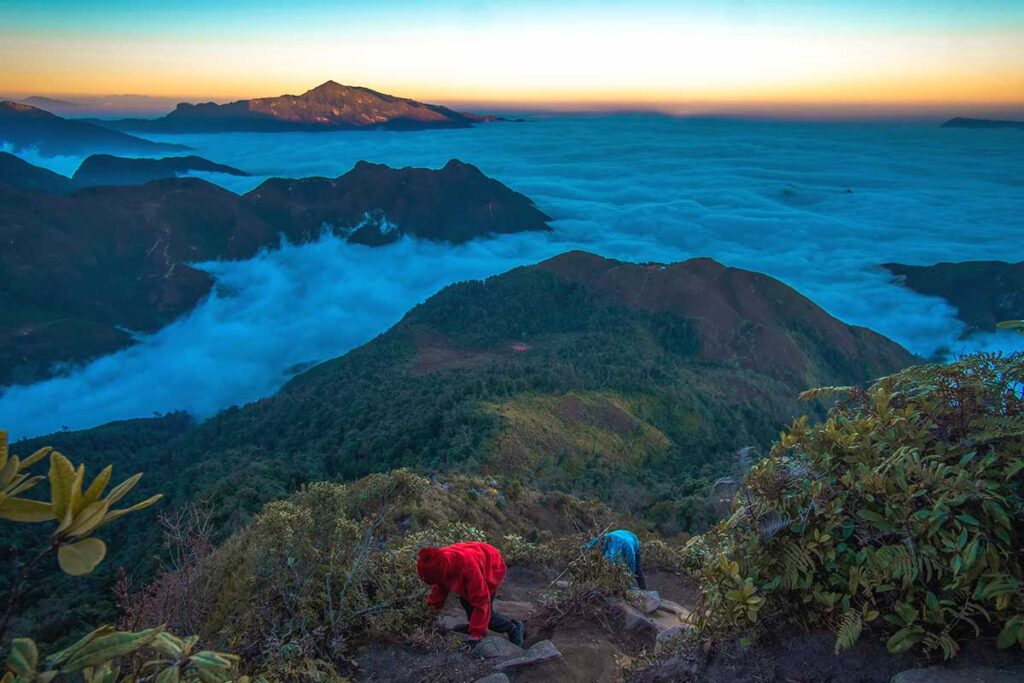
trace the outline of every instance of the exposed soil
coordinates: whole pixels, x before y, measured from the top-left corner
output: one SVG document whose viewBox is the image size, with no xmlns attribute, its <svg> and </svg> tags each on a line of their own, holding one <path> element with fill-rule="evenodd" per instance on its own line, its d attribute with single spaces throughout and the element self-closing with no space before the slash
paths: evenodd
<svg viewBox="0 0 1024 683">
<path fill-rule="evenodd" d="M 503 356 L 499 353 L 492 350 L 478 349 L 463 349 L 455 347 L 452 343 L 440 335 L 418 331 L 414 340 L 416 348 L 416 357 L 414 367 L 417 373 L 427 373 L 454 368 L 466 368 L 479 367 Z"/>
</svg>

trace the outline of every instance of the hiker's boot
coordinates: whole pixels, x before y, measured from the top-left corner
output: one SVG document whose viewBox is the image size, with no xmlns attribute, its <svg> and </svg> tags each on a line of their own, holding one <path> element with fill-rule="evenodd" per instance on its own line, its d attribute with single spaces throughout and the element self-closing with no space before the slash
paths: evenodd
<svg viewBox="0 0 1024 683">
<path fill-rule="evenodd" d="M 512 629 L 509 633 L 508 638 L 511 643 L 519 647 L 523 647 L 525 638 L 525 627 L 522 621 L 517 620 L 513 620 L 513 625 Z"/>
<path fill-rule="evenodd" d="M 451 628 L 451 631 L 462 634 L 469 634 L 469 623 L 462 623 L 456 625 Z"/>
</svg>

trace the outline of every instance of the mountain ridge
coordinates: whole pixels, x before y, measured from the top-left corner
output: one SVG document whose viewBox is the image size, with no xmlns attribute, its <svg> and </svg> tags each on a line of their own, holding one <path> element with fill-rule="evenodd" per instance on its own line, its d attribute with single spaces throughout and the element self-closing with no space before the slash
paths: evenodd
<svg viewBox="0 0 1024 683">
<path fill-rule="evenodd" d="M 977 331 L 993 332 L 998 322 L 1024 318 L 1024 262 L 1016 263 L 1001 261 L 967 261 L 963 262 L 944 262 L 931 265 L 912 265 L 889 263 L 882 266 L 894 275 L 898 283 L 920 294 L 942 298 L 957 310 L 957 316 L 967 327 L 965 336 Z"/>
<path fill-rule="evenodd" d="M 67 119 L 30 105 L 9 101 L 0 101 L 0 142 L 7 142 L 16 150 L 33 147 L 45 156 L 70 155 L 89 153 L 149 153 L 161 151 L 180 151 L 188 148 L 177 144 L 154 142 L 86 121 Z"/>
<path fill-rule="evenodd" d="M 1012 128 L 1024 129 L 1024 121 L 986 119 L 966 117 L 954 117 L 942 123 L 940 127 L 947 128 L 999 129 Z"/>
<path fill-rule="evenodd" d="M 170 133 L 243 131 L 256 132 L 375 129 L 410 130 L 445 128 L 465 128 L 484 121 L 498 121 L 498 117 L 458 112 L 441 105 L 429 104 L 380 92 L 363 86 L 347 86 L 330 80 L 301 94 L 247 99 L 221 104 L 211 102 L 199 103 L 179 103 L 171 113 L 156 119 L 127 119 L 93 122 L 113 129 Z"/>
<path fill-rule="evenodd" d="M 128 158 L 102 154 L 94 154 L 86 157 L 70 179 L 76 188 L 103 185 L 135 185 L 162 179 L 171 178 L 193 171 L 220 173 L 236 176 L 249 176 L 250 174 L 233 167 L 216 163 L 195 155 L 154 159 L 142 158 Z"/>
<path fill-rule="evenodd" d="M 0 294 L 10 311 L 0 325 L 0 385 L 30 382 L 51 375 L 53 362 L 80 362 L 131 343 L 129 330 L 154 331 L 190 309 L 212 289 L 212 277 L 189 264 L 210 260 L 251 258 L 262 248 L 277 248 L 282 235 L 295 244 L 322 238 L 325 230 L 354 243 L 378 247 L 406 236 L 457 243 L 487 235 L 527 230 L 549 231 L 548 217 L 527 198 L 461 161 L 453 160 L 438 170 L 361 164 L 335 179 L 270 180 L 244 196 L 196 178 L 163 179 L 140 185 L 90 187 L 59 195 L 28 192 L 0 181 L 0 237 L 8 247 L 0 254 Z"/>
<path fill-rule="evenodd" d="M 656 269 L 579 252 L 570 252 L 540 264 L 517 268 L 492 278 L 453 284 L 410 310 L 397 324 L 368 343 L 301 373 L 272 396 L 223 412 L 194 427 L 176 418 L 170 436 L 153 441 L 143 435 L 151 428 L 163 430 L 167 419 L 143 420 L 31 440 L 23 449 L 44 442 L 70 447 L 82 457 L 105 457 L 132 431 L 148 446 L 131 454 L 133 466 L 153 469 L 155 481 L 178 481 L 163 488 L 173 499 L 205 494 L 224 520 L 313 480 L 347 480 L 400 467 L 511 476 L 541 488 L 585 495 L 606 495 L 612 486 L 623 508 L 638 513 L 656 506 L 667 529 L 699 525 L 703 514 L 689 496 L 693 479 L 720 473 L 738 447 L 768 444 L 791 419 L 817 408 L 797 401 L 798 392 L 819 385 L 861 384 L 911 364 L 916 358 L 893 341 L 863 328 L 851 328 L 823 312 L 811 319 L 812 331 L 801 323 L 802 310 L 813 303 L 779 281 L 702 258 Z M 711 295 L 735 299 L 729 308 L 742 321 L 716 320 L 715 347 L 703 343 L 712 332 L 688 312 Z M 622 300 L 621 293 L 650 287 L 650 274 L 664 280 L 651 288 L 674 300 L 660 310 Z M 800 357 L 779 364 L 776 353 L 755 353 L 758 339 L 789 339 L 781 348 Z M 615 270 L 618 289 L 608 290 L 602 278 Z M 775 303 L 767 318 L 753 312 Z M 186 482 L 207 481 L 205 493 Z M 253 493 L 241 504 L 239 490 Z M 757 334 L 765 326 L 776 334 Z"/>
</svg>

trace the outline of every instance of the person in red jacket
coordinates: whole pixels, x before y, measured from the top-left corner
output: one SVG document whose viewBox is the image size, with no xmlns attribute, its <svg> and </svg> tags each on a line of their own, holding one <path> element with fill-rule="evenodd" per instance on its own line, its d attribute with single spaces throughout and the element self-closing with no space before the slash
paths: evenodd
<svg viewBox="0 0 1024 683">
<path fill-rule="evenodd" d="M 425 547 L 420 550 L 417 562 L 417 569 L 420 579 L 432 587 L 426 603 L 436 610 L 442 609 L 450 592 L 457 595 L 469 621 L 466 631 L 470 638 L 470 646 L 474 647 L 490 630 L 507 635 L 508 639 L 514 644 L 522 647 L 525 633 L 523 622 L 493 611 L 493 602 L 498 588 L 506 574 L 506 565 L 499 551 L 491 545 L 480 542 L 464 542 L 440 548 Z"/>
</svg>

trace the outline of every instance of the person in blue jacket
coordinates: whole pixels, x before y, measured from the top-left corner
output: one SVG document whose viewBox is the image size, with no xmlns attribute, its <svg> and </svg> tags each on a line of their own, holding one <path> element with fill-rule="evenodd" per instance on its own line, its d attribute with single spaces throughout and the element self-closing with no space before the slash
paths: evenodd
<svg viewBox="0 0 1024 683">
<path fill-rule="evenodd" d="M 600 537 L 592 538 L 587 544 L 587 548 L 599 547 L 603 555 L 612 563 L 620 562 L 629 568 L 633 575 L 637 585 L 642 590 L 646 590 L 646 582 L 642 566 L 640 543 L 638 537 L 630 531 L 621 529 L 609 532 Z"/>
</svg>

